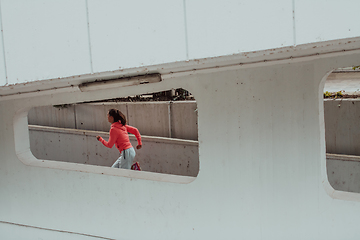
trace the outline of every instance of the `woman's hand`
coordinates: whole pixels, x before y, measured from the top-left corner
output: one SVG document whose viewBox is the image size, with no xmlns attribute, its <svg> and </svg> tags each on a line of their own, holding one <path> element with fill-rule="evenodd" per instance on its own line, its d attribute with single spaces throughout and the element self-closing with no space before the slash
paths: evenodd
<svg viewBox="0 0 360 240">
<path fill-rule="evenodd" d="M 100 136 L 96 136 L 96 139 L 99 141 L 100 140 Z"/>
<path fill-rule="evenodd" d="M 135 148 L 140 149 L 142 148 L 142 145 L 136 145 L 138 146 Z"/>
</svg>

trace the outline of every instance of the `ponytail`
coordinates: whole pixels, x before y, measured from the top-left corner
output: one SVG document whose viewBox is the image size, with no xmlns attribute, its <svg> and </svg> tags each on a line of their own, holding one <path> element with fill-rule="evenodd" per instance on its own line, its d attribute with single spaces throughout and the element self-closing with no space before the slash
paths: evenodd
<svg viewBox="0 0 360 240">
<path fill-rule="evenodd" d="M 119 120 L 121 124 L 125 126 L 127 122 L 126 119 L 125 115 L 120 111 L 116 109 L 110 109 L 109 111 L 109 115 L 113 117 L 114 118 L 114 122 L 119 122 Z"/>
</svg>

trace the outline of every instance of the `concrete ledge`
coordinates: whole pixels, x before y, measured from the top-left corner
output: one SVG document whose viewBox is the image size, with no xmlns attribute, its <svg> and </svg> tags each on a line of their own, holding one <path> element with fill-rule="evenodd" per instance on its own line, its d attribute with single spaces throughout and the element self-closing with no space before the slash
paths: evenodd
<svg viewBox="0 0 360 240">
<path fill-rule="evenodd" d="M 327 80 L 349 80 L 347 79 L 355 80 L 359 80 L 360 78 L 360 71 L 358 70 L 354 70 L 350 69 L 352 70 L 345 70 L 341 71 L 333 72 L 328 76 Z"/>
<path fill-rule="evenodd" d="M 325 101 L 323 102 L 329 102 L 333 101 L 341 103 L 342 102 L 360 102 L 360 98 L 327 98 L 323 100 Z"/>
<path fill-rule="evenodd" d="M 326 159 L 329 160 L 347 161 L 360 162 L 360 156 L 352 155 L 337 154 L 333 154 L 327 153 L 326 155 Z"/>
<path fill-rule="evenodd" d="M 103 146 L 100 142 L 96 140 L 95 136 L 100 135 L 106 140 L 110 137 L 108 132 L 83 130 L 41 126 L 29 125 L 28 127 L 29 131 L 30 147 L 33 156 L 44 163 L 48 163 L 53 162 L 57 166 L 64 163 L 73 164 L 86 164 L 86 168 L 90 165 L 109 168 L 119 156 L 119 152 L 114 146 L 110 149 Z M 198 143 L 197 141 L 157 137 L 142 136 L 143 148 L 139 150 L 135 149 L 136 153 L 135 161 L 139 162 L 143 172 L 147 172 L 196 177 L 199 171 L 199 164 Z M 137 145 L 136 136 L 130 135 L 130 141 L 133 146 Z M 18 152 L 18 156 L 24 152 L 28 154 L 27 150 L 21 149 Z"/>
<path fill-rule="evenodd" d="M 347 196 L 346 198 L 351 200 L 356 198 L 355 193 L 360 193 L 359 176 L 360 178 L 360 156 L 353 155 L 335 154 L 326 154 L 326 159 L 327 159 L 326 163 L 327 173 L 329 183 L 336 191 L 331 195 L 336 198 Z M 351 195 L 346 195 L 348 193 Z"/>
</svg>

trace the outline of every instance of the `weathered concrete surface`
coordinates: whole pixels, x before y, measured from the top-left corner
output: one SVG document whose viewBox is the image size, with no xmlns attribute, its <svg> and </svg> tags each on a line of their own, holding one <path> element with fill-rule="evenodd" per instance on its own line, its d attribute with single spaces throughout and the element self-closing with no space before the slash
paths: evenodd
<svg viewBox="0 0 360 240">
<path fill-rule="evenodd" d="M 324 88 L 324 92 L 328 91 L 329 92 L 336 92 L 340 91 L 345 94 L 360 94 L 360 71 L 358 70 L 348 70 L 345 72 L 339 72 L 331 73 L 328 77 L 325 84 Z"/>
<path fill-rule="evenodd" d="M 175 138 L 183 139 L 198 140 L 198 125 L 197 106 L 196 102 L 179 102 L 172 102 L 170 106 L 171 112 L 170 110 L 171 116 L 171 136 Z"/>
<path fill-rule="evenodd" d="M 163 137 L 170 137 L 169 132 L 169 102 L 158 102 L 153 103 L 141 103 L 127 104 L 127 116 L 129 120 L 129 124 L 137 127 L 142 134 L 147 135 L 153 135 Z"/>
<path fill-rule="evenodd" d="M 35 157 L 39 159 L 51 160 L 87 164 L 110 167 L 119 156 L 119 152 L 114 145 L 112 149 L 107 148 L 97 141 L 95 136 L 100 135 L 107 140 L 109 136 L 109 133 L 55 128 L 51 127 L 29 126 L 30 135 L 30 148 Z M 143 171 L 190 176 L 196 177 L 199 170 L 199 164 L 198 143 L 195 141 L 171 139 L 167 138 L 142 136 L 143 148 L 139 150 L 136 149 L 137 143 L 136 138 L 130 134 L 130 140 L 136 151 L 136 157 L 134 161 L 138 161 Z"/>
<path fill-rule="evenodd" d="M 29 121 L 28 119 L 29 124 L 34 124 L 44 126 L 51 126 L 65 128 L 76 128 L 77 124 L 76 125 L 76 120 L 75 105 L 67 105 L 65 106 L 57 106 L 59 107 L 47 106 L 29 109 L 28 117 Z"/>
<path fill-rule="evenodd" d="M 92 130 L 97 131 L 105 131 L 105 132 L 110 130 L 110 125 L 107 119 L 107 114 L 109 109 L 114 108 L 118 109 L 126 114 L 127 110 L 127 106 L 124 104 L 100 103 L 95 103 L 93 104 L 76 104 L 75 107 L 76 125 L 76 129 Z M 51 126 L 57 127 L 55 124 Z M 42 124 L 37 124 L 40 125 Z"/>
<path fill-rule="evenodd" d="M 62 107 L 56 107 L 48 106 L 32 108 L 29 112 L 29 124 L 46 126 L 72 128 L 79 129 L 99 131 L 109 131 L 110 127 L 106 117 L 107 113 L 110 108 L 116 108 L 123 112 L 126 116 L 129 124 L 138 128 L 141 134 L 150 136 L 169 137 L 183 139 L 194 140 L 198 140 L 197 113 L 197 105 L 195 101 L 181 101 L 177 102 L 156 102 L 118 103 L 91 103 L 78 104 Z"/>
<path fill-rule="evenodd" d="M 326 141 L 326 151 L 329 153 L 339 154 L 354 155 L 360 155 L 360 99 L 325 99 L 324 104 L 325 129 Z"/>
<path fill-rule="evenodd" d="M 0 101 L 0 190 L 0 218 L 10 222 L 108 237 L 114 239 L 247 239 L 251 240 L 276 239 L 359 239 L 358 224 L 360 220 L 360 194 L 335 190 L 329 183 L 326 170 L 325 134 L 323 104 L 323 87 L 327 76 L 333 69 L 357 64 L 360 57 L 360 50 L 342 51 L 343 46 L 340 40 L 336 44 L 319 49 L 308 46 L 307 50 L 298 46 L 281 53 L 284 49 L 274 50 L 273 60 L 269 61 L 267 51 L 249 54 L 250 64 L 240 64 L 243 59 L 238 58 L 238 65 L 198 70 L 193 67 L 183 72 L 164 76 L 160 83 L 119 88 L 91 92 L 57 92 L 22 99 L 20 94 L 17 99 Z M 200 169 L 197 178 L 147 172 L 128 171 L 84 164 L 67 163 L 56 161 L 40 161 L 35 159 L 30 152 L 27 112 L 31 107 L 89 101 L 158 91 L 182 87 L 195 95 L 198 106 L 199 151 Z M 303 55 L 304 51 L 310 55 L 298 58 L 289 56 Z M 179 65 L 183 67 L 187 63 L 173 63 Z"/>
<path fill-rule="evenodd" d="M 349 192 L 360 193 L 360 157 L 358 156 L 343 155 L 337 154 L 327 154 L 327 172 L 329 181 L 332 187 L 337 190 L 342 191 Z"/>
</svg>

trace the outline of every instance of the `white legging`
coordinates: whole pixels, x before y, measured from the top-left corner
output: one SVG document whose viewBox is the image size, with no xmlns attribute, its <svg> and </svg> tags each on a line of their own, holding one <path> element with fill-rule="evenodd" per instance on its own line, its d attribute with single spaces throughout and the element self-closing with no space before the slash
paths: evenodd
<svg viewBox="0 0 360 240">
<path fill-rule="evenodd" d="M 127 149 L 126 149 L 121 152 L 120 156 L 115 162 L 112 166 L 112 168 L 117 168 L 130 169 L 136 154 L 134 148 L 132 147 Z"/>
</svg>

